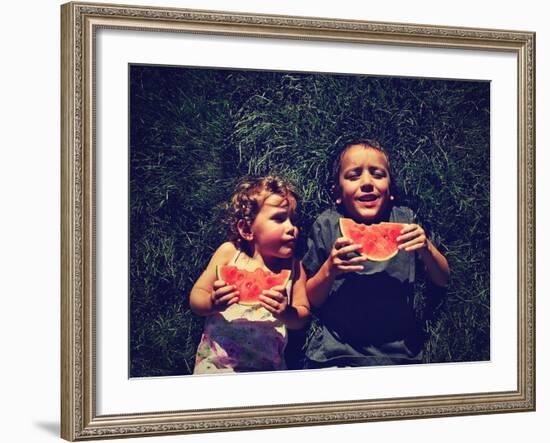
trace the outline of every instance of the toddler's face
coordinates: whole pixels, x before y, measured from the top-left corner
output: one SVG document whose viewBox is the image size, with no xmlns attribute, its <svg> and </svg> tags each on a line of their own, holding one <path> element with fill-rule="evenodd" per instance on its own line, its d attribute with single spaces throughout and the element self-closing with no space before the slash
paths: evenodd
<svg viewBox="0 0 550 443">
<path fill-rule="evenodd" d="M 293 222 L 296 206 L 296 200 L 291 196 L 284 197 L 277 194 L 272 194 L 264 200 L 261 208 L 252 224 L 251 229 L 257 249 L 262 255 L 271 257 L 284 258 L 289 258 L 294 254 L 298 233 L 298 229 Z"/>
<path fill-rule="evenodd" d="M 341 159 L 339 178 L 339 197 L 348 214 L 356 220 L 365 222 L 374 221 L 382 215 L 390 200 L 390 180 L 388 162 L 386 156 L 380 151 L 361 145 L 353 145 L 346 150 Z"/>
</svg>

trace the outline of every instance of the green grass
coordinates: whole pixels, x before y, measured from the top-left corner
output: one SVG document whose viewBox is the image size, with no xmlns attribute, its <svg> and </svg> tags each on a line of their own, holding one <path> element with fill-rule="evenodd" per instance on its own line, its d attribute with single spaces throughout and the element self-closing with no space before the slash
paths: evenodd
<svg viewBox="0 0 550 443">
<path fill-rule="evenodd" d="M 130 73 L 130 298 L 131 376 L 184 375 L 191 371 L 204 320 L 190 313 L 188 295 L 193 284 L 206 265 L 213 251 L 225 240 L 223 207 L 236 181 L 244 175 L 279 174 L 293 182 L 301 196 L 301 251 L 314 217 L 330 205 L 331 168 L 342 139 L 367 136 L 379 140 L 390 154 L 400 202 L 416 210 L 450 262 L 452 277 L 445 304 L 435 311 L 424 295 L 422 279 L 418 283 L 416 302 L 418 317 L 425 319 L 428 338 L 425 348 L 425 362 L 476 361 L 489 359 L 489 193 L 489 82 L 479 82 L 317 74 L 132 66 Z M 293 334 L 288 356 L 292 366 L 300 359 L 300 347 L 307 338 L 307 332 Z"/>
</svg>

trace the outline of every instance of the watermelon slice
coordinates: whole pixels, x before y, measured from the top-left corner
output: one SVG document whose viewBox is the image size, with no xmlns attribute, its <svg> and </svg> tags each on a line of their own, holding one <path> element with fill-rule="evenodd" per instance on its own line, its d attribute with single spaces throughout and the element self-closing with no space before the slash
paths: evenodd
<svg viewBox="0 0 550 443">
<path fill-rule="evenodd" d="M 348 218 L 339 218 L 339 224 L 342 235 L 352 240 L 354 243 L 362 246 L 358 251 L 372 261 L 385 261 L 390 259 L 398 253 L 398 247 L 399 243 L 397 239 L 405 225 L 401 223 L 384 223 L 369 225 L 359 224 Z"/>
<path fill-rule="evenodd" d="M 260 303 L 259 298 L 262 291 L 270 289 L 276 286 L 285 286 L 290 278 L 291 274 L 291 270 L 283 270 L 278 274 L 258 268 L 254 271 L 248 271 L 240 269 L 232 265 L 216 266 L 216 274 L 218 279 L 224 281 L 229 285 L 235 285 L 237 290 L 240 292 L 239 297 L 239 304 L 248 305 L 255 305 Z"/>
</svg>

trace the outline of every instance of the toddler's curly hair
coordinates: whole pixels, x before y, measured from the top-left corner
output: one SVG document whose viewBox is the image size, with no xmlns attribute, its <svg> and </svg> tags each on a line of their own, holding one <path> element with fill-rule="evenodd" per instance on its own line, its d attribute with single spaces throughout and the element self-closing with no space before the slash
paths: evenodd
<svg viewBox="0 0 550 443">
<path fill-rule="evenodd" d="M 251 226 L 260 210 L 264 202 L 270 195 L 275 194 L 279 195 L 285 198 L 291 197 L 297 202 L 298 196 L 293 186 L 278 176 L 270 175 L 262 177 L 245 177 L 240 180 L 236 186 L 229 203 L 226 207 L 228 216 L 226 220 L 228 235 L 228 239 L 238 246 L 242 246 L 243 239 L 241 237 L 237 228 L 237 223 L 241 220 L 245 220 L 248 225 Z"/>
</svg>

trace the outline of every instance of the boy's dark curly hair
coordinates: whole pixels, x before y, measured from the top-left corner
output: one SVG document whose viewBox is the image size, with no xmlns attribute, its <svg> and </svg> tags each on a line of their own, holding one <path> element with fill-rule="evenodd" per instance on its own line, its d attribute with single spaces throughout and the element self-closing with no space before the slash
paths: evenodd
<svg viewBox="0 0 550 443">
<path fill-rule="evenodd" d="M 279 177 L 270 175 L 262 177 L 245 177 L 240 180 L 236 186 L 229 203 L 226 208 L 228 215 L 226 220 L 228 235 L 228 239 L 234 243 L 237 247 L 242 247 L 242 239 L 237 228 L 237 224 L 240 220 L 244 220 L 249 226 L 252 225 L 264 202 L 270 195 L 276 194 L 286 198 L 290 196 L 297 202 L 298 196 L 293 186 Z"/>
</svg>

